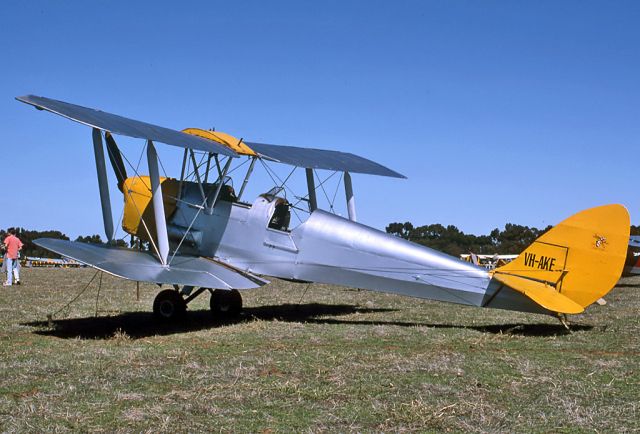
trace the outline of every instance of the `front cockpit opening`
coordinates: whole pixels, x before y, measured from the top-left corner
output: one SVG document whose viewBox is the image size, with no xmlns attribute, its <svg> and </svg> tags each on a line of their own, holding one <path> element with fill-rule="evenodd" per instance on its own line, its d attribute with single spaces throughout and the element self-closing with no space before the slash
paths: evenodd
<svg viewBox="0 0 640 434">
<path fill-rule="evenodd" d="M 221 188 L 219 193 L 218 200 L 222 200 L 228 202 L 234 203 L 238 201 L 235 191 L 232 185 L 228 183 L 224 183 Z M 214 183 L 212 184 L 206 184 L 207 197 L 213 197 L 218 187 L 218 183 Z"/>
</svg>

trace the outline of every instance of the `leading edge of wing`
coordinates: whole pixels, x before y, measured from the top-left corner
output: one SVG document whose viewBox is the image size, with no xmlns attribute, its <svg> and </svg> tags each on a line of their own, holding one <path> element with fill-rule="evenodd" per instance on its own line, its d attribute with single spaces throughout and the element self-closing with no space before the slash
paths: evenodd
<svg viewBox="0 0 640 434">
<path fill-rule="evenodd" d="M 102 111 L 65 102 L 35 95 L 16 96 L 18 101 L 31 105 L 40 110 L 45 110 L 59 115 L 80 123 L 116 134 L 155 141 L 174 146 L 236 157 L 237 153 L 227 147 L 215 142 L 167 128 Z"/>
<path fill-rule="evenodd" d="M 136 281 L 141 281 L 159 284 L 183 285 L 216 289 L 250 289 L 262 286 L 269 282 L 253 275 L 235 270 L 227 266 L 202 257 L 184 256 L 175 255 L 170 267 L 163 267 L 154 256 L 148 253 L 124 248 L 83 243 L 57 239 L 42 238 L 34 241 L 35 244 L 53 252 L 72 259 L 118 277 Z"/>
<path fill-rule="evenodd" d="M 252 142 L 245 142 L 250 148 L 262 156 L 284 164 L 300 167 L 366 174 L 407 179 L 405 176 L 369 159 L 350 153 L 338 151 L 290 146 L 268 144 Z"/>
</svg>

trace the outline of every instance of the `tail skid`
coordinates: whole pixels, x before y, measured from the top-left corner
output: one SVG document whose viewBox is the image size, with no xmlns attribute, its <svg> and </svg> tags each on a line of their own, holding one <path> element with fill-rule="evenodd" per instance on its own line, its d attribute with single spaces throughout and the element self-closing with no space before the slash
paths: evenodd
<svg viewBox="0 0 640 434">
<path fill-rule="evenodd" d="M 572 314 L 581 313 L 587 307 L 608 293 L 620 278 L 625 263 L 630 227 L 629 213 L 623 205 L 606 205 L 585 210 L 574 215 L 563 221 L 541 236 L 513 261 L 495 270 L 493 274 L 494 280 L 526 296 L 545 309 L 560 314 Z"/>
</svg>

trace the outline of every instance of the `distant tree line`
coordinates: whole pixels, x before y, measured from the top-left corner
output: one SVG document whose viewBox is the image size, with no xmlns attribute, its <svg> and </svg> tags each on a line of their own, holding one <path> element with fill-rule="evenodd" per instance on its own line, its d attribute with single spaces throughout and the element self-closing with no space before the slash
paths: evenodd
<svg viewBox="0 0 640 434">
<path fill-rule="evenodd" d="M 24 245 L 21 254 L 22 256 L 50 258 L 58 258 L 59 256 L 34 244 L 33 241 L 39 238 L 50 238 L 66 240 L 70 239 L 67 235 L 59 231 L 55 230 L 36 231 L 18 227 L 16 229 L 18 238 L 22 241 Z M 102 244 L 104 243 L 99 235 L 95 234 L 96 235 L 80 236 L 75 239 L 74 241 L 97 244 Z M 0 239 L 3 240 L 7 235 L 6 229 L 0 230 Z M 127 244 L 122 240 L 117 240 L 115 245 L 124 246 Z"/>
<path fill-rule="evenodd" d="M 415 227 L 411 222 L 401 223 L 395 222 L 386 226 L 386 232 L 425 246 L 430 247 L 454 256 L 472 252 L 478 254 L 519 254 L 536 239 L 553 227 L 551 226 L 541 229 L 509 223 L 501 230 L 497 228 L 491 231 L 489 235 L 480 235 L 466 234 L 453 225 L 444 226 L 440 224 L 433 224 Z M 640 235 L 640 226 L 631 225 L 631 235 Z"/>
</svg>

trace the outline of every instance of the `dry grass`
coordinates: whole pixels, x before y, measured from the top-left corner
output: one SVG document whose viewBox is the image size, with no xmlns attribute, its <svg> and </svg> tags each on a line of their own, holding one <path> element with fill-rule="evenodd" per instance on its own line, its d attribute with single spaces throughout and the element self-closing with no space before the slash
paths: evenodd
<svg viewBox="0 0 640 434">
<path fill-rule="evenodd" d="M 158 287 L 141 284 L 141 301 L 135 300 L 135 284 L 105 276 L 97 305 L 95 285 L 49 324 L 45 318 L 72 298 L 94 274 L 91 270 L 60 270 L 24 269 L 25 286 L 1 289 L 0 301 L 0 432 L 55 432 L 78 431 L 111 432 L 238 432 L 378 431 L 562 432 L 567 431 L 630 432 L 640 430 L 638 407 L 640 400 L 639 323 L 640 278 L 624 280 L 607 298 L 609 303 L 574 318 L 574 331 L 568 334 L 555 319 L 541 316 L 471 308 L 314 284 L 298 304 L 306 286 L 279 281 L 244 295 L 246 309 L 242 318 L 233 322 L 216 322 L 207 310 L 208 300 L 203 296 L 191 306 L 187 321 L 177 326 L 156 325 L 149 311 Z"/>
</svg>

